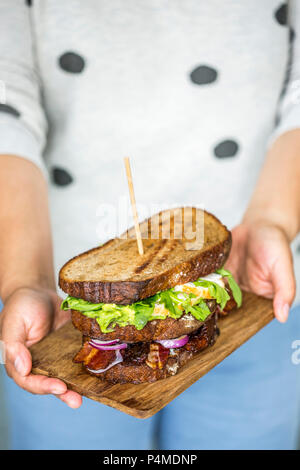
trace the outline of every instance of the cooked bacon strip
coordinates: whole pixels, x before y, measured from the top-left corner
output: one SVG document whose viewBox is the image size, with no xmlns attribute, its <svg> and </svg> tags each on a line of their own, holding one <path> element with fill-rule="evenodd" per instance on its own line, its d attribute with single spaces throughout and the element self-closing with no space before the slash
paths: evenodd
<svg viewBox="0 0 300 470">
<path fill-rule="evenodd" d="M 208 339 L 206 335 L 196 335 L 189 340 L 189 342 L 183 347 L 188 351 L 199 351 L 203 349 L 209 345 Z"/>
<path fill-rule="evenodd" d="M 86 341 L 81 349 L 76 355 L 74 359 L 74 362 L 78 363 L 82 362 L 84 365 L 93 370 L 104 369 L 112 362 L 113 362 L 116 356 L 116 352 L 114 350 L 108 351 L 101 351 L 93 347 Z"/>
<path fill-rule="evenodd" d="M 150 351 L 147 358 L 146 363 L 147 365 L 153 369 L 163 369 L 168 359 L 169 354 L 169 350 L 158 343 L 151 343 L 150 346 Z"/>
<path fill-rule="evenodd" d="M 92 357 L 94 353 L 92 352 L 96 350 L 88 343 L 90 342 L 85 342 L 82 347 L 78 352 L 74 358 L 74 362 L 79 363 L 83 362 L 85 365 L 89 358 L 90 357 Z"/>
</svg>

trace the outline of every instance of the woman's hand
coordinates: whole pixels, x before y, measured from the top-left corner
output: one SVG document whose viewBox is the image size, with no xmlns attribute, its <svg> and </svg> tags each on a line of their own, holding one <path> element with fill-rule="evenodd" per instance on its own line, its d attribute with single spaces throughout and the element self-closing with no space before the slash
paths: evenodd
<svg viewBox="0 0 300 470">
<path fill-rule="evenodd" d="M 54 394 L 72 408 L 77 408 L 82 404 L 82 399 L 80 395 L 72 391 L 68 391 L 65 383 L 58 379 L 31 374 L 32 362 L 31 355 L 28 348 L 35 343 L 39 341 L 50 332 L 62 326 L 69 318 L 69 312 L 60 311 L 60 305 L 62 300 L 54 291 L 42 288 L 37 289 L 25 288 L 16 289 L 6 300 L 3 311 L 0 315 L 0 336 L 5 345 L 6 367 L 7 373 L 19 386 L 28 391 L 35 394 Z"/>
<path fill-rule="evenodd" d="M 233 231 L 233 244 L 228 266 L 236 276 L 243 289 L 252 291 L 257 294 L 274 299 L 274 312 L 277 319 L 282 322 L 287 321 L 289 309 L 295 296 L 295 282 L 290 244 L 300 230 L 300 129 L 293 129 L 279 136 L 268 150 L 260 175 L 242 222 Z"/>
<path fill-rule="evenodd" d="M 226 266 L 232 271 L 240 285 L 244 290 L 251 291 L 259 295 L 269 298 L 273 298 L 274 312 L 277 319 L 281 322 L 285 322 L 288 317 L 289 309 L 293 301 L 295 294 L 295 281 L 292 256 L 288 237 L 281 227 L 266 221 L 252 221 L 247 219 L 232 231 L 233 242 L 230 256 Z"/>
</svg>

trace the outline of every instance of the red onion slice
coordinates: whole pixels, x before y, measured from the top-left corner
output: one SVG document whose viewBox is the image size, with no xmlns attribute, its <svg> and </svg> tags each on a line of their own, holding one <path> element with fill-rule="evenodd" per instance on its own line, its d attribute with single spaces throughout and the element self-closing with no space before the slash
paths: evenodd
<svg viewBox="0 0 300 470">
<path fill-rule="evenodd" d="M 107 345 L 102 344 L 98 344 L 93 341 L 95 340 L 90 340 L 89 343 L 93 348 L 104 351 L 109 350 L 118 350 L 127 348 L 127 343 L 113 344 L 110 345 L 106 344 Z"/>
<path fill-rule="evenodd" d="M 159 343 L 166 348 L 178 348 L 183 346 L 189 341 L 189 337 L 188 335 L 184 335 L 177 338 L 166 340 L 159 340 L 155 342 Z"/>
<path fill-rule="evenodd" d="M 91 342 L 92 342 L 98 345 L 111 345 L 115 344 L 119 342 L 119 339 L 105 341 L 92 338 L 91 337 Z"/>
<path fill-rule="evenodd" d="M 121 352 L 118 350 L 116 350 L 116 356 L 115 360 L 104 369 L 93 370 L 87 367 L 88 370 L 93 373 L 102 373 L 106 371 L 117 364 L 123 362 L 123 358 Z"/>
</svg>

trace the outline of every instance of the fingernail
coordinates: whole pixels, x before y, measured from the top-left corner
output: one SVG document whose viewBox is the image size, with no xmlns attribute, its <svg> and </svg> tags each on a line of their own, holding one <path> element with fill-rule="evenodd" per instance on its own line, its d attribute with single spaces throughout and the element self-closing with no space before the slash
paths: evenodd
<svg viewBox="0 0 300 470">
<path fill-rule="evenodd" d="M 51 393 L 56 394 L 54 395 L 59 395 L 65 393 L 66 390 L 64 388 L 54 387 L 55 388 L 51 389 Z"/>
<path fill-rule="evenodd" d="M 24 369 L 25 371 L 25 365 L 23 359 L 19 356 L 17 356 L 16 360 L 15 358 L 14 366 L 17 372 L 21 375 L 25 375 Z"/>
<path fill-rule="evenodd" d="M 284 304 L 280 311 L 280 318 L 282 322 L 286 322 L 288 318 L 289 312 L 289 304 L 287 303 L 285 304 Z"/>
<path fill-rule="evenodd" d="M 68 406 L 73 409 L 75 409 L 79 407 L 78 404 L 77 400 L 73 399 L 70 399 L 68 402 Z"/>
</svg>

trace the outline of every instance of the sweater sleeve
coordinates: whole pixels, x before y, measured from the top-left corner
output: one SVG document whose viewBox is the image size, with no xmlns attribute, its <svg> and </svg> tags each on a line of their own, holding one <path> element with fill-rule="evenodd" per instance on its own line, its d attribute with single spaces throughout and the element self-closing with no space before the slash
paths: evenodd
<svg viewBox="0 0 300 470">
<path fill-rule="evenodd" d="M 31 9 L 24 0 L 0 0 L 0 29 L 1 33 L 0 50 L 0 154 L 13 154 L 28 159 L 45 171 L 44 163 L 42 157 L 42 152 L 45 145 L 47 129 L 47 124 L 41 101 L 41 93 L 40 80 L 35 55 L 34 35 L 31 26 Z"/>
<path fill-rule="evenodd" d="M 275 127 L 270 137 L 269 142 L 270 145 L 281 135 L 286 132 L 293 129 L 300 128 L 300 4 L 299 0 L 294 0 L 289 2 L 288 15 L 287 19 L 288 23 L 287 33 L 289 36 L 289 53 L 285 79 L 279 101 Z"/>
</svg>

